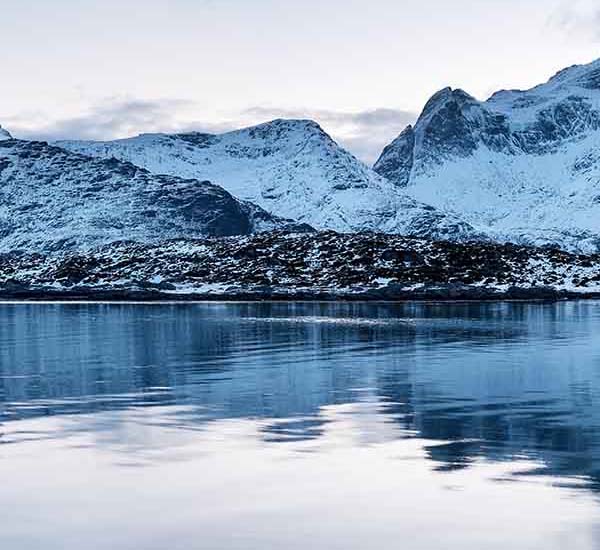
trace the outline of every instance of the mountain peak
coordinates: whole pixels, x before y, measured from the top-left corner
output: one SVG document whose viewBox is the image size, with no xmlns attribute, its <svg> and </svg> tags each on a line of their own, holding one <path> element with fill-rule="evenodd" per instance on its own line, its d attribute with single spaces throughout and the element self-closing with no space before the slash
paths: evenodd
<svg viewBox="0 0 600 550">
<path fill-rule="evenodd" d="M 582 87 L 595 89 L 600 87 L 600 59 L 599 59 L 587 64 L 576 64 L 561 70 L 550 79 L 548 83 L 556 84 L 571 83 Z"/>
<path fill-rule="evenodd" d="M 414 199 L 430 204 L 441 210 L 456 212 L 475 227 L 499 238 L 523 243 L 559 245 L 568 249 L 587 252 L 600 250 L 600 197 L 596 184 L 600 174 L 600 64 L 598 60 L 589 64 L 571 66 L 559 72 L 548 81 L 528 90 L 504 90 L 496 93 L 485 102 L 479 102 L 461 90 L 443 89 L 431 98 L 413 130 L 404 132 L 385 149 L 374 167 L 376 172 L 401 187 Z"/>
<path fill-rule="evenodd" d="M 258 138 L 268 139 L 272 138 L 279 139 L 283 136 L 297 135 L 302 136 L 315 135 L 326 139 L 330 137 L 321 127 L 317 122 L 309 119 L 286 119 L 281 118 L 243 129 L 230 132 L 230 134 L 248 133 L 252 138 Z"/>
<path fill-rule="evenodd" d="M 574 88 L 582 88 L 588 90 L 600 90 L 600 59 L 587 64 L 576 64 L 565 68 L 559 71 L 546 82 L 527 89 L 505 89 L 497 91 L 490 96 L 486 103 L 501 108 L 503 103 L 513 105 L 516 99 L 518 107 L 529 106 L 544 103 L 566 97 L 575 92 Z"/>
<path fill-rule="evenodd" d="M 382 178 L 340 146 L 315 121 L 303 119 L 277 119 L 260 125 L 212 136 L 200 135 L 177 135 L 151 140 L 137 138 L 109 143 L 79 142 L 59 142 L 62 147 L 91 157 L 116 158 L 141 166 L 153 173 L 213 181 L 241 199 L 259 205 L 267 211 L 321 229 L 330 229 L 342 232 L 372 231 L 427 235 L 450 239 L 474 238 L 475 231 L 454 216 L 443 213 L 410 199 L 393 184 Z"/>
<path fill-rule="evenodd" d="M 271 121 L 260 124 L 254 127 L 268 127 L 266 126 L 285 128 L 290 128 L 294 129 L 297 128 L 317 130 L 323 130 L 320 126 L 316 121 L 309 119 L 295 119 L 279 118 Z"/>
<path fill-rule="evenodd" d="M 0 141 L 4 141 L 8 140 L 13 139 L 10 133 L 6 130 L 0 125 Z"/>
<path fill-rule="evenodd" d="M 434 94 L 426 104 L 423 110 L 421 117 L 426 117 L 433 114 L 448 104 L 453 103 L 460 107 L 464 106 L 466 104 L 477 103 L 476 99 L 462 89 L 453 89 L 450 87 L 446 87 Z"/>
</svg>

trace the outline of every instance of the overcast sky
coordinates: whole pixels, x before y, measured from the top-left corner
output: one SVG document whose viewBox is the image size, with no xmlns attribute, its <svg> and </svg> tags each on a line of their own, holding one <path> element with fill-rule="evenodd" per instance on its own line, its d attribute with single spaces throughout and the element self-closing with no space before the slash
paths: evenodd
<svg viewBox="0 0 600 550">
<path fill-rule="evenodd" d="M 364 160 L 372 160 L 380 147 L 414 119 L 428 98 L 444 86 L 460 87 L 482 99 L 501 88 L 525 88 L 546 80 L 560 68 L 600 57 L 600 2 L 593 0 L 103 0 L 0 0 L 0 57 L 1 83 L 0 122 L 17 137 L 110 139 L 148 131 L 198 130 L 219 131 L 281 117 L 313 117 L 340 141 Z"/>
</svg>

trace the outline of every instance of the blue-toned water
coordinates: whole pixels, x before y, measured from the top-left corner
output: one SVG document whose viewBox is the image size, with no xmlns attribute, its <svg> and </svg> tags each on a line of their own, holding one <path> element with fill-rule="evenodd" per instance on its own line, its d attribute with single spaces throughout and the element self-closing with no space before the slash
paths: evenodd
<svg viewBox="0 0 600 550">
<path fill-rule="evenodd" d="M 519 549 L 600 548 L 600 302 L 548 304 L 182 304 L 178 305 L 78 304 L 0 304 L 0 549 L 245 549 Z"/>
</svg>

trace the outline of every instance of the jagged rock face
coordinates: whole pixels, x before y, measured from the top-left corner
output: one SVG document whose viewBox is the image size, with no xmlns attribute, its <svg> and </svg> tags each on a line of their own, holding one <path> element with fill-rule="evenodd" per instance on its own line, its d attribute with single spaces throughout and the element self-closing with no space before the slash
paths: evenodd
<svg viewBox="0 0 600 550">
<path fill-rule="evenodd" d="M 400 187 L 407 187 L 414 172 L 419 173 L 432 166 L 439 167 L 448 159 L 470 157 L 482 143 L 493 150 L 498 151 L 510 143 L 510 132 L 504 115 L 486 111 L 477 100 L 463 91 L 446 88 L 433 96 L 426 105 L 415 127 L 410 126 L 391 144 L 386 148 L 374 167 L 376 171 Z"/>
<path fill-rule="evenodd" d="M 157 134 L 110 142 L 59 142 L 60 146 L 73 151 L 103 158 L 115 157 L 143 167 L 154 173 L 206 179 L 220 185 L 239 198 L 250 201 L 277 215 L 298 220 L 320 229 L 330 229 L 342 232 L 377 231 L 407 234 L 425 230 L 427 235 L 438 238 L 463 239 L 480 237 L 480 233 L 452 213 L 441 213 L 409 197 L 400 189 L 375 173 L 338 145 L 313 121 L 279 120 L 254 127 L 220 135 L 194 133 L 173 135 Z"/>
<path fill-rule="evenodd" d="M 152 174 L 131 164 L 112 159 L 94 159 L 39 142 L 5 140 L 0 143 L 0 253 L 21 249 L 34 252 L 71 249 L 85 249 L 120 240 L 133 240 L 141 242 L 155 242 L 166 238 L 185 237 L 244 235 L 263 229 L 303 229 L 296 224 L 273 217 L 255 205 L 239 201 L 223 189 L 208 182 Z"/>
<path fill-rule="evenodd" d="M 380 174 L 385 174 L 388 179 L 400 187 L 405 187 L 409 184 L 410 177 L 414 163 L 415 141 L 416 141 L 414 127 L 410 124 L 392 143 L 385 148 L 375 168 L 379 171 Z"/>
<path fill-rule="evenodd" d="M 2 141 L 11 140 L 12 138 L 11 134 L 6 130 L 0 126 L 0 141 Z"/>
<path fill-rule="evenodd" d="M 456 213 L 477 229 L 498 239 L 538 245 L 557 245 L 567 249 L 583 251 L 597 251 L 600 244 L 600 94 L 600 60 L 587 66 L 576 66 L 562 71 L 548 82 L 528 91 L 499 91 L 487 101 L 481 103 L 461 90 L 444 89 L 431 99 L 414 127 L 410 127 L 386 148 L 374 167 L 375 171 L 406 191 L 413 198 Z"/>
</svg>

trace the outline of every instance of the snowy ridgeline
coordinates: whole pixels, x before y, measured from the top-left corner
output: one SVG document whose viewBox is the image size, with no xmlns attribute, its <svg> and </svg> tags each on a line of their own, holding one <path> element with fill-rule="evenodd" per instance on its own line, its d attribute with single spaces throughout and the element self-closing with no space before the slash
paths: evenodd
<svg viewBox="0 0 600 550">
<path fill-rule="evenodd" d="M 367 230 L 459 240 L 485 237 L 522 244 L 558 246 L 571 251 L 594 252 L 600 249 L 600 61 L 590 65 L 571 67 L 556 75 L 547 83 L 527 91 L 501 91 L 482 103 L 461 90 L 444 89 L 431 98 L 415 126 L 408 127 L 384 152 L 372 171 L 342 149 L 314 122 L 281 120 L 217 136 L 197 133 L 173 135 L 156 134 L 109 142 L 60 142 L 59 146 L 88 155 L 129 161 L 152 172 L 213 181 L 241 199 L 251 201 L 274 214 L 304 222 L 316 228 L 348 232 Z"/>
<path fill-rule="evenodd" d="M 145 245 L 137 243 L 114 243 L 85 254 L 13 254 L 0 256 L 0 294 L 4 297 L 30 297 L 55 295 L 64 297 L 177 298 L 231 298 L 265 299 L 272 298 L 330 299 L 345 298 L 370 299 L 437 299 L 556 298 L 562 296 L 588 296 L 600 294 L 600 256 L 579 256 L 560 251 L 505 245 L 432 241 L 380 234 L 342 235 L 331 232 L 296 234 L 270 232 L 243 237 L 175 240 L 158 245 Z"/>
<path fill-rule="evenodd" d="M 277 120 L 259 126 L 220 135 L 194 133 L 173 135 L 153 134 L 109 142 L 57 142 L 59 146 L 79 153 L 102 158 L 115 158 L 141 166 L 154 173 L 209 180 L 223 187 L 235 196 L 258 205 L 276 215 L 306 223 L 315 228 L 342 232 L 375 231 L 460 240 L 483 236 L 449 211 L 444 213 L 411 198 L 400 188 L 377 174 L 335 143 L 315 122 L 302 120 Z"/>
<path fill-rule="evenodd" d="M 570 250 L 597 251 L 600 245 L 600 60 L 589 65 L 571 67 L 560 72 L 547 83 L 526 91 L 500 91 L 485 102 L 478 101 L 461 90 L 444 89 L 429 101 L 415 126 L 408 127 L 383 153 L 373 169 L 405 190 L 414 198 L 428 203 L 443 211 L 452 211 L 476 228 L 496 239 L 538 245 L 553 244 Z"/>
</svg>

